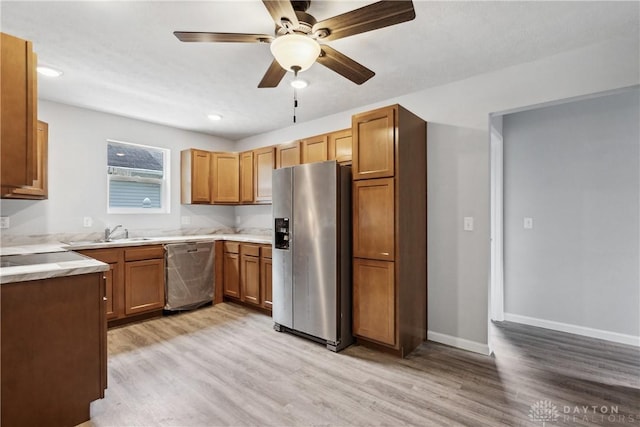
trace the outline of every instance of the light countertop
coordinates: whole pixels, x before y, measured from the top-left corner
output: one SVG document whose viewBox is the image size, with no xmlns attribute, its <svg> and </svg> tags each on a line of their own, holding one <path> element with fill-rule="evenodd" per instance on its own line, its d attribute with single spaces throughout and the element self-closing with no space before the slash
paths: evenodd
<svg viewBox="0 0 640 427">
<path fill-rule="evenodd" d="M 206 235 L 188 235 L 119 239 L 107 242 L 89 241 L 50 243 L 16 246 L 7 246 L 0 248 L 0 255 L 4 256 L 37 254 L 81 250 L 162 244 L 224 240 L 261 244 L 271 244 L 271 237 L 263 235 L 237 234 L 210 234 Z M 12 265 L 0 268 L 0 284 L 19 282 L 57 277 L 92 273 L 108 270 L 108 265 L 93 259 L 77 254 L 79 259 L 60 262 L 49 262 L 27 265 Z"/>
</svg>

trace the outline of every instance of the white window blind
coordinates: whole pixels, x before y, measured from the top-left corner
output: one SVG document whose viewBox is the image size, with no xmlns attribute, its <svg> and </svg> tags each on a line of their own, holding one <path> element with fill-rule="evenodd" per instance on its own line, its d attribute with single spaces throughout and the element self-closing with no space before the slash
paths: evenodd
<svg viewBox="0 0 640 427">
<path fill-rule="evenodd" d="M 168 163 L 169 150 L 115 141 L 108 141 L 108 162 L 107 166 L 108 188 L 108 213 L 169 213 L 168 185 Z"/>
</svg>

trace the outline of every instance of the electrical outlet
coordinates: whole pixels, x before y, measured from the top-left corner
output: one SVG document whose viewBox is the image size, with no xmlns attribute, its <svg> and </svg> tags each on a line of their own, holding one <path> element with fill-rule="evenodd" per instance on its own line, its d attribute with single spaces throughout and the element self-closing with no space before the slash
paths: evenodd
<svg viewBox="0 0 640 427">
<path fill-rule="evenodd" d="M 190 225 L 191 223 L 191 217 L 189 216 L 181 216 L 181 225 Z"/>
<path fill-rule="evenodd" d="M 6 229 L 10 228 L 10 217 L 0 217 L 0 229 Z"/>
<path fill-rule="evenodd" d="M 472 217 L 464 217 L 463 222 L 463 230 L 466 231 L 473 231 L 474 227 L 474 218 Z"/>
<path fill-rule="evenodd" d="M 83 226 L 86 227 L 91 227 L 93 223 L 93 221 L 91 217 L 86 216 L 86 217 L 83 218 Z"/>
<path fill-rule="evenodd" d="M 524 217 L 523 224 L 524 229 L 533 229 L 533 218 L 529 217 Z"/>
</svg>

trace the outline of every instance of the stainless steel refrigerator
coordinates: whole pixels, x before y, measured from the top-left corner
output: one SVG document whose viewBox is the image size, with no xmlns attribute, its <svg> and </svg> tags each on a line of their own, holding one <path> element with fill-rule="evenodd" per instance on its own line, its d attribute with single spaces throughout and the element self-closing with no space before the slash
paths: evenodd
<svg viewBox="0 0 640 427">
<path fill-rule="evenodd" d="M 352 343 L 351 310 L 352 283 L 351 276 L 351 167 L 341 166 L 334 161 L 326 161 L 273 170 L 273 217 L 274 225 L 272 267 L 273 277 L 272 288 L 274 328 L 279 331 L 288 331 L 325 343 L 328 349 L 338 351 Z"/>
</svg>

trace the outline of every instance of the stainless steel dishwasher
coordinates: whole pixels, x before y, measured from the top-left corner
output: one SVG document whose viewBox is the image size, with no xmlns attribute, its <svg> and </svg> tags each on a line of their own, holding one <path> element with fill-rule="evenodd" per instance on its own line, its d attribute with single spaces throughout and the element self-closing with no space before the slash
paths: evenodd
<svg viewBox="0 0 640 427">
<path fill-rule="evenodd" d="M 173 311 L 194 309 L 208 303 L 212 302 L 214 294 L 214 242 L 209 240 L 204 242 L 193 242 L 165 244 L 166 274 L 165 288 L 166 301 L 164 309 Z"/>
</svg>

